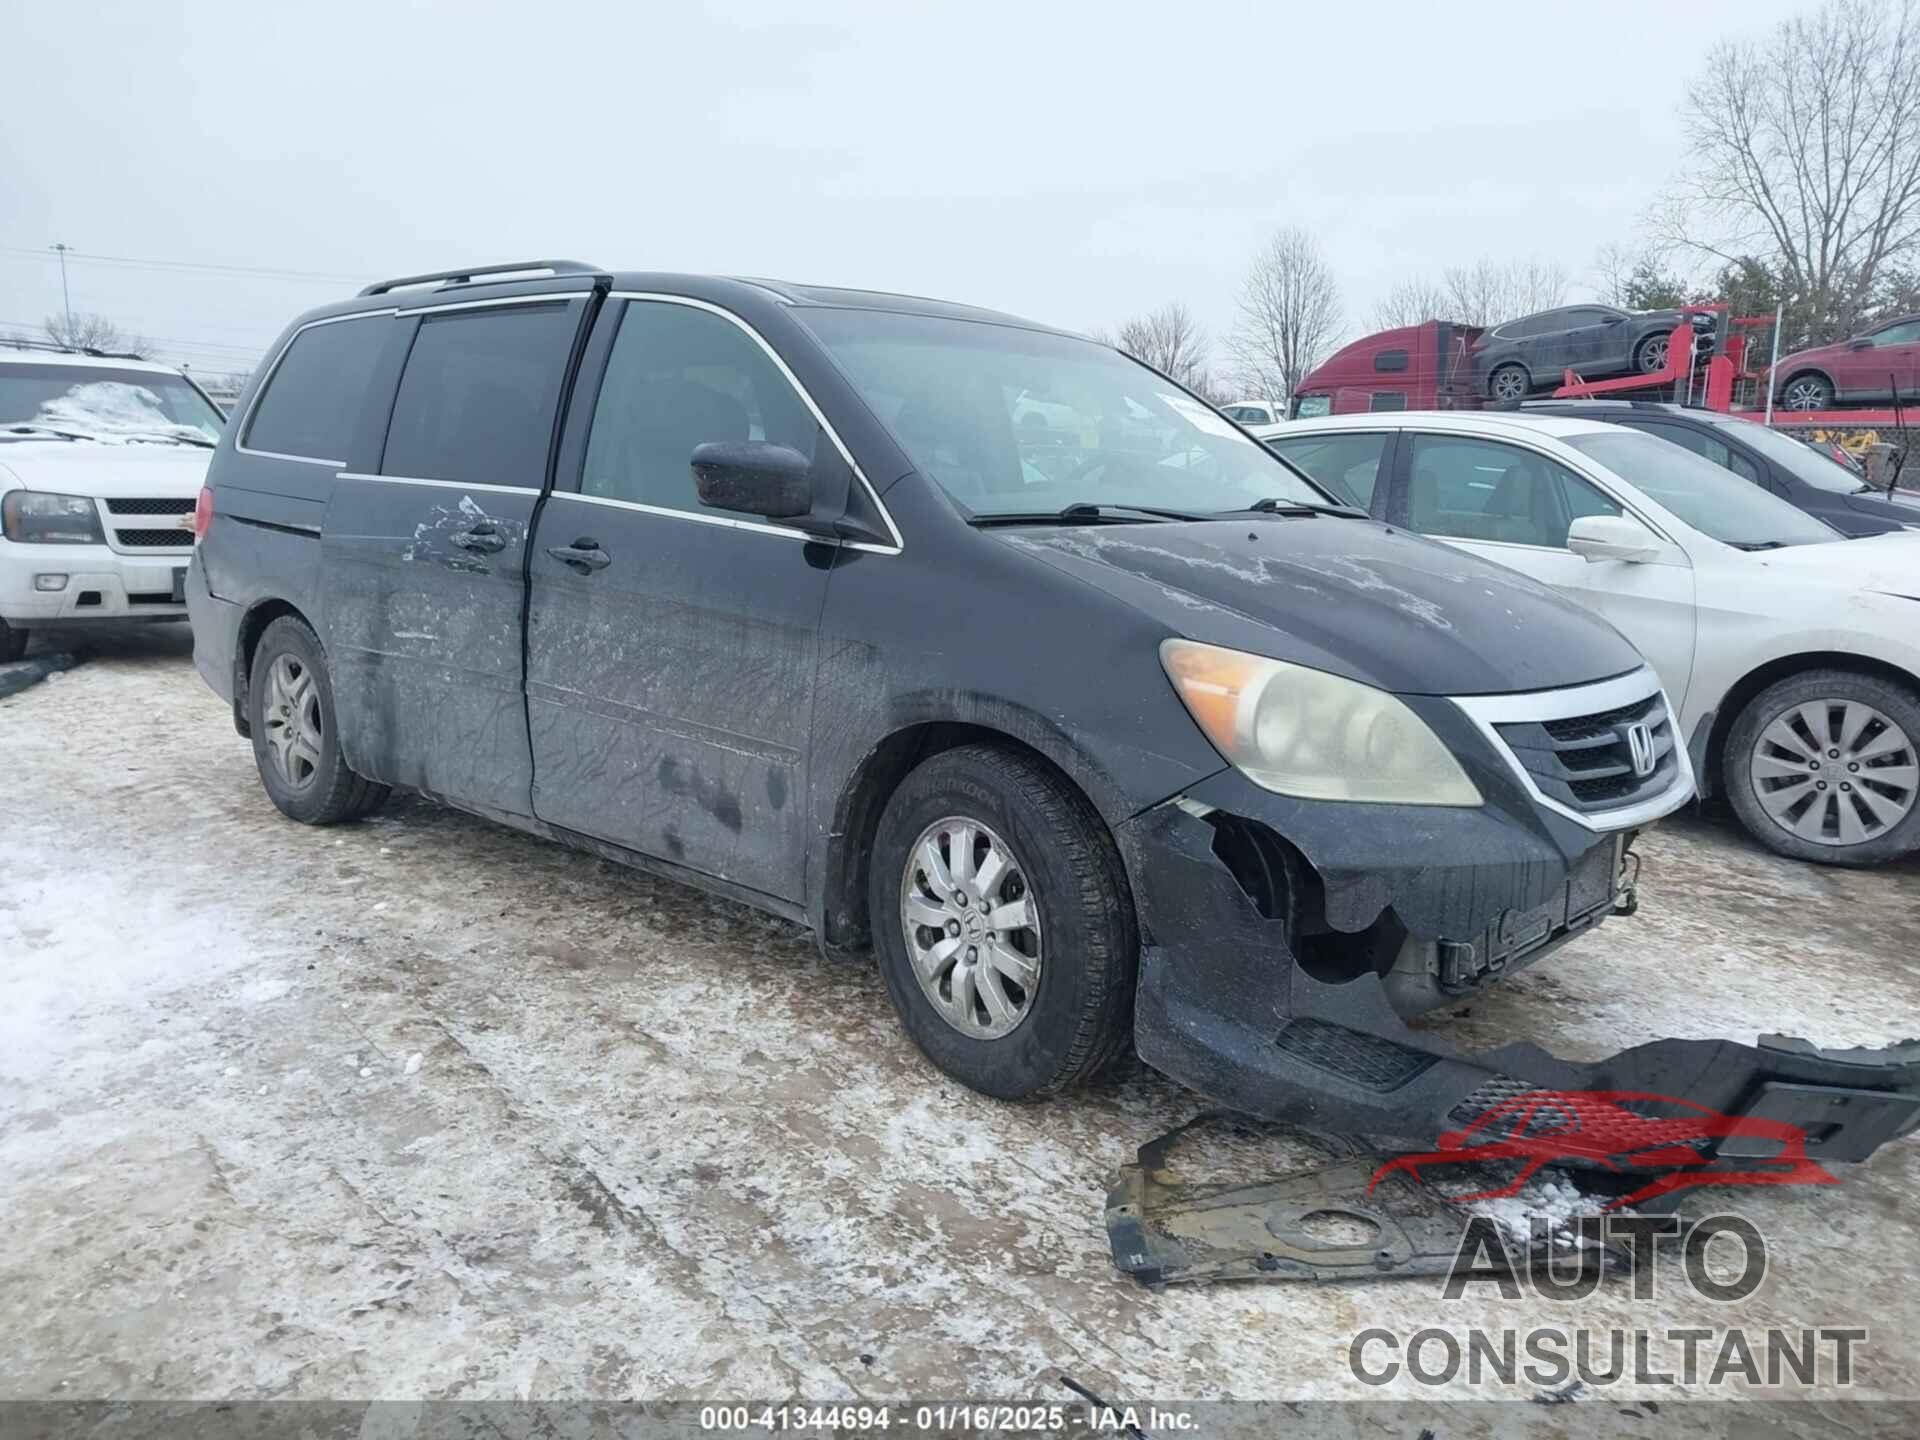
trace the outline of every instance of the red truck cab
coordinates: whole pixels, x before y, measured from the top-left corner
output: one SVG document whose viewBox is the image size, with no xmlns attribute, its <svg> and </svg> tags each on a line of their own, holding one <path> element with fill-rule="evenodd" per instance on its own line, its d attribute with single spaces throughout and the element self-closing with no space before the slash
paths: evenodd
<svg viewBox="0 0 1920 1440">
<path fill-rule="evenodd" d="M 1346 345 L 1305 377 L 1295 389 L 1289 405 L 1289 418 L 1389 410 L 1475 408 L 1470 352 L 1482 328 L 1436 319 L 1418 325 L 1377 332 Z"/>
</svg>

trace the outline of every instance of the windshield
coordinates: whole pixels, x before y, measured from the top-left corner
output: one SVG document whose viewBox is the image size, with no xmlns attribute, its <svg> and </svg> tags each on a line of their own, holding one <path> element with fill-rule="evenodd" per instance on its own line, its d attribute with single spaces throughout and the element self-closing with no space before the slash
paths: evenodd
<svg viewBox="0 0 1920 1440">
<path fill-rule="evenodd" d="M 1729 434 L 1765 456 L 1798 479 L 1821 490 L 1841 494 L 1858 494 L 1872 490 L 1860 475 L 1801 442 L 1750 421 L 1730 423 L 1725 427 Z"/>
<path fill-rule="evenodd" d="M 1565 442 L 1608 468 L 1693 528 L 1721 542 L 1743 548 L 1763 548 L 1834 541 L 1842 537 L 1831 527 L 1685 448 L 1640 432 L 1620 430 L 1567 437 Z"/>
<path fill-rule="evenodd" d="M 26 365 L 0 364 L 0 428 L 35 426 L 98 440 L 218 440 L 224 422 L 221 413 L 183 377 L 164 373 L 74 365 Z"/>
<path fill-rule="evenodd" d="M 1197 399 L 1145 367 L 1091 341 L 996 324 L 879 311 L 817 308 L 798 311 L 919 468 L 975 516 L 1055 515 L 1071 504 L 1207 512 L 1243 509 L 1265 500 L 1324 506 L 1331 498 Z"/>
</svg>

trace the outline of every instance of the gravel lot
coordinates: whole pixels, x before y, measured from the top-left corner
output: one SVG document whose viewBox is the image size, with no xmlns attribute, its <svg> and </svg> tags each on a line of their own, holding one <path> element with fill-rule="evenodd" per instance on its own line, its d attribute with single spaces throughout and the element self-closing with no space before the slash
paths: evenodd
<svg viewBox="0 0 1920 1440">
<path fill-rule="evenodd" d="M 1726 1193 L 1690 1208 L 1746 1214 L 1770 1240 L 1772 1272 L 1749 1301 L 1712 1308 L 1671 1277 L 1654 1302 L 1635 1304 L 1617 1283 L 1578 1308 L 1539 1299 L 1443 1301 L 1428 1280 L 1331 1287 L 1281 1284 L 1143 1291 L 1111 1271 L 1100 1213 L 1107 1180 L 1139 1144 L 1204 1107 L 1143 1068 L 1070 1101 L 1011 1108 L 960 1091 L 917 1058 L 869 967 L 824 963 L 795 926 L 417 801 L 399 799 L 373 821 L 325 832 L 286 823 L 259 791 L 250 751 L 192 669 L 183 626 L 113 634 L 87 664 L 0 704 L 0 1317 L 5 1397 L 1066 1397 L 1060 1370 L 1114 1397 L 1381 1398 L 1349 1376 L 1346 1345 L 1361 1326 L 1868 1325 L 1856 1397 L 1915 1397 L 1918 1143 L 1899 1143 L 1831 1189 Z M 1466 1044 L 1525 1037 L 1588 1058 L 1658 1035 L 1801 1033 L 1825 1045 L 1876 1044 L 1920 1032 L 1920 861 L 1869 874 L 1804 866 L 1763 855 L 1724 822 L 1685 818 L 1644 840 L 1643 904 L 1445 1024 Z M 1779 1405 L 1776 1433 L 1815 1433 L 1823 1407 Z M 1634 1405 L 1617 1388 L 1557 1415 Z M 1431 1399 L 1403 1377 L 1385 1395 Z"/>
</svg>

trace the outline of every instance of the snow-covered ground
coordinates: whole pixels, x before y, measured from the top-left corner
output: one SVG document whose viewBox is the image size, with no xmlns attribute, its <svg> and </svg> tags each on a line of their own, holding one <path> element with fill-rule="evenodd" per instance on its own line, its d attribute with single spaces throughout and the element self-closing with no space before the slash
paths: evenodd
<svg viewBox="0 0 1920 1440">
<path fill-rule="evenodd" d="M 1104 1187 L 1135 1147 L 1202 1108 L 1187 1092 L 1145 1071 L 1044 1107 L 1002 1106 L 960 1090 L 926 1066 L 903 1038 L 869 967 L 824 963 L 795 926 L 417 801 L 398 800 L 372 822 L 325 832 L 286 823 L 260 793 L 249 750 L 192 670 L 183 627 L 111 636 L 94 660 L 0 706 L 0 1397 L 994 1396 L 1063 1400 L 1059 1370 L 1114 1397 L 1433 1398 L 1407 1379 L 1374 1391 L 1350 1377 L 1346 1347 L 1361 1327 L 1867 1325 L 1857 1395 L 1916 1397 L 1919 1141 L 1896 1145 L 1834 1189 L 1737 1192 L 1688 1207 L 1738 1211 L 1768 1236 L 1774 1268 L 1758 1294 L 1728 1307 L 1690 1297 L 1674 1266 L 1651 1303 L 1615 1283 L 1584 1304 L 1474 1295 L 1447 1303 L 1433 1281 L 1141 1290 L 1111 1269 L 1102 1222 Z M 1765 856 L 1726 825 L 1684 819 L 1645 841 L 1644 905 L 1442 1024 L 1475 1046 L 1521 1037 L 1590 1057 L 1657 1036 L 1800 1032 L 1826 1044 L 1879 1043 L 1920 1032 L 1920 863 L 1855 874 Z M 1798 1434 L 1814 1410 L 1781 1408 L 1773 1421 Z M 1613 1390 L 1593 1413 L 1633 1401 Z"/>
</svg>

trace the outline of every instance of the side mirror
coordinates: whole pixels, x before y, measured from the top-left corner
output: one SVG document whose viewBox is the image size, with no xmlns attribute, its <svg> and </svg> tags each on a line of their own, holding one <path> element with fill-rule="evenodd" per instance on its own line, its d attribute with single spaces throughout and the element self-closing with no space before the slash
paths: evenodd
<svg viewBox="0 0 1920 1440">
<path fill-rule="evenodd" d="M 1567 542 L 1569 550 L 1591 562 L 1610 560 L 1632 563 L 1650 562 L 1659 558 L 1662 551 L 1656 536 L 1637 521 L 1625 516 L 1598 515 L 1579 517 L 1572 522 Z"/>
<path fill-rule="evenodd" d="M 1873 342 L 1870 336 L 1857 336 L 1852 338 L 1847 342 L 1849 350 L 1863 350 L 1872 347 Z"/>
<path fill-rule="evenodd" d="M 693 450 L 691 460 L 699 501 L 705 506 L 784 520 L 807 516 L 813 508 L 813 487 L 810 461 L 795 449 L 764 441 L 702 443 Z"/>
</svg>

